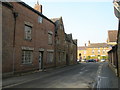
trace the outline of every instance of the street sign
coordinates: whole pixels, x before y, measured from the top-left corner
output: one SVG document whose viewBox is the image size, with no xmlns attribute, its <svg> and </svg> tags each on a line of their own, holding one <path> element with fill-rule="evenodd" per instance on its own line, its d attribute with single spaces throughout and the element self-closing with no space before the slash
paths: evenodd
<svg viewBox="0 0 120 90">
<path fill-rule="evenodd" d="M 115 15 L 119 20 L 120 18 L 120 0 L 114 0 L 113 2 L 114 6 L 114 11 Z"/>
</svg>

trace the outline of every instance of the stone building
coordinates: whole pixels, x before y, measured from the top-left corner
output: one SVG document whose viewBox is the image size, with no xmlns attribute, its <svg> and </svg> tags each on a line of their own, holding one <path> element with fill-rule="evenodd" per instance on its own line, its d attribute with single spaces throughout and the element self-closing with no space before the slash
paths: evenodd
<svg viewBox="0 0 120 90">
<path fill-rule="evenodd" d="M 55 27 L 55 23 L 53 22 L 45 16 L 40 12 L 34 9 L 28 5 L 23 2 L 2 2 L 2 44 L 3 48 L 2 49 L 2 70 L 3 74 L 8 74 L 20 72 L 24 72 L 32 70 L 41 69 L 50 67 L 54 67 L 55 63 L 54 58 L 54 41 L 55 31 L 54 33 Z"/>
<path fill-rule="evenodd" d="M 65 34 L 66 46 L 66 63 L 67 65 L 76 64 L 77 62 L 77 40 L 75 38 L 73 41 L 72 34 Z"/>
<path fill-rule="evenodd" d="M 55 58 L 56 66 L 61 66 L 73 64 L 77 64 L 75 63 L 77 59 L 77 57 L 76 59 L 77 55 L 77 40 L 73 40 L 72 35 L 73 34 L 66 34 L 65 31 L 62 17 L 58 18 L 55 18 L 51 19 L 54 23 L 55 21 L 56 26 L 55 33 Z"/>
<path fill-rule="evenodd" d="M 85 46 L 82 46 L 78 47 L 78 53 L 77 57 L 79 60 L 79 54 L 81 54 L 82 59 L 107 59 L 108 57 L 108 53 L 107 52 L 111 50 L 113 46 L 117 44 L 117 36 L 118 30 L 108 30 L 108 35 L 107 42 L 105 43 L 92 43 L 89 41 L 88 40 L 88 45 L 87 47 L 85 43 Z"/>
<path fill-rule="evenodd" d="M 87 53 L 87 49 L 86 45 L 84 46 L 80 46 L 78 47 L 77 60 L 86 59 L 87 56 L 86 51 Z"/>
<path fill-rule="evenodd" d="M 100 59 L 98 60 L 103 59 L 107 59 L 108 55 L 107 53 L 110 49 L 108 44 L 106 43 L 90 43 L 90 42 L 89 40 L 88 45 L 87 47 L 85 43 L 85 46 L 82 46 L 78 47 L 78 58 L 79 60 L 79 55 L 80 53 L 82 58 L 80 59 L 88 59 L 86 60 L 91 59 Z"/>
<path fill-rule="evenodd" d="M 65 43 L 65 33 L 63 21 L 62 17 L 58 18 L 55 18 L 51 19 L 54 23 L 55 21 L 56 26 L 55 33 L 55 61 L 56 61 L 55 65 L 58 66 L 62 66 L 66 65 L 66 56 Z"/>
</svg>

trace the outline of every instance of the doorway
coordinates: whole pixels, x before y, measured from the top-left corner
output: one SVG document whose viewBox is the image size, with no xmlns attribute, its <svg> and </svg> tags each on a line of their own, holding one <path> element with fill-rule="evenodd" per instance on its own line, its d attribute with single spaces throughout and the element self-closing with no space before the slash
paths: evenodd
<svg viewBox="0 0 120 90">
<path fill-rule="evenodd" d="M 43 65 L 43 51 L 40 51 L 39 54 L 39 70 L 41 70 Z"/>
</svg>

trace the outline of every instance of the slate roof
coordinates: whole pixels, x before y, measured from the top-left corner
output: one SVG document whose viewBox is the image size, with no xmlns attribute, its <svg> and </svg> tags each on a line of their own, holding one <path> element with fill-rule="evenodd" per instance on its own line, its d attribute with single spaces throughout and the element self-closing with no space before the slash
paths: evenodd
<svg viewBox="0 0 120 90">
<path fill-rule="evenodd" d="M 88 46 L 86 47 L 91 48 L 101 48 L 108 47 L 110 46 L 106 43 L 92 43 Z"/>
<path fill-rule="evenodd" d="M 108 42 L 116 42 L 117 40 L 117 36 L 118 30 L 109 30 L 108 33 Z"/>
<path fill-rule="evenodd" d="M 61 18 L 51 18 L 51 21 L 55 22 Z"/>
<path fill-rule="evenodd" d="M 71 42 L 72 40 L 72 34 L 66 34 L 65 32 L 65 37 L 66 41 Z"/>
<path fill-rule="evenodd" d="M 79 45 L 78 50 L 86 50 L 86 47 L 84 46 L 80 46 Z"/>
</svg>

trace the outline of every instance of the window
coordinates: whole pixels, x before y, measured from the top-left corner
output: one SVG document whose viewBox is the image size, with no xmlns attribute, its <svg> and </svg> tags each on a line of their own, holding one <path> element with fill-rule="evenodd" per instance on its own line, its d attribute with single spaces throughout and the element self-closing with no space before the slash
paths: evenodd
<svg viewBox="0 0 120 90">
<path fill-rule="evenodd" d="M 105 50 L 103 50 L 103 53 L 105 53 Z"/>
<path fill-rule="evenodd" d="M 100 50 L 98 50 L 98 54 L 100 54 Z"/>
<path fill-rule="evenodd" d="M 31 64 L 32 63 L 33 51 L 25 50 L 23 50 L 22 53 L 22 63 L 25 64 Z"/>
<path fill-rule="evenodd" d="M 84 51 L 84 54 L 86 54 L 86 51 Z"/>
<path fill-rule="evenodd" d="M 51 45 L 52 43 L 52 34 L 48 33 L 48 44 Z"/>
<path fill-rule="evenodd" d="M 32 27 L 27 25 L 25 25 L 25 37 L 24 35 L 25 40 L 31 40 L 32 39 L 31 35 L 32 33 Z"/>
<path fill-rule="evenodd" d="M 42 17 L 40 15 L 38 18 L 38 23 L 42 23 Z"/>
<path fill-rule="evenodd" d="M 92 50 L 92 54 L 94 54 L 94 50 Z"/>
<path fill-rule="evenodd" d="M 48 52 L 47 55 L 47 63 L 52 63 L 53 61 L 53 52 Z"/>
<path fill-rule="evenodd" d="M 61 29 L 63 30 L 63 25 L 61 23 L 60 28 Z"/>
</svg>

